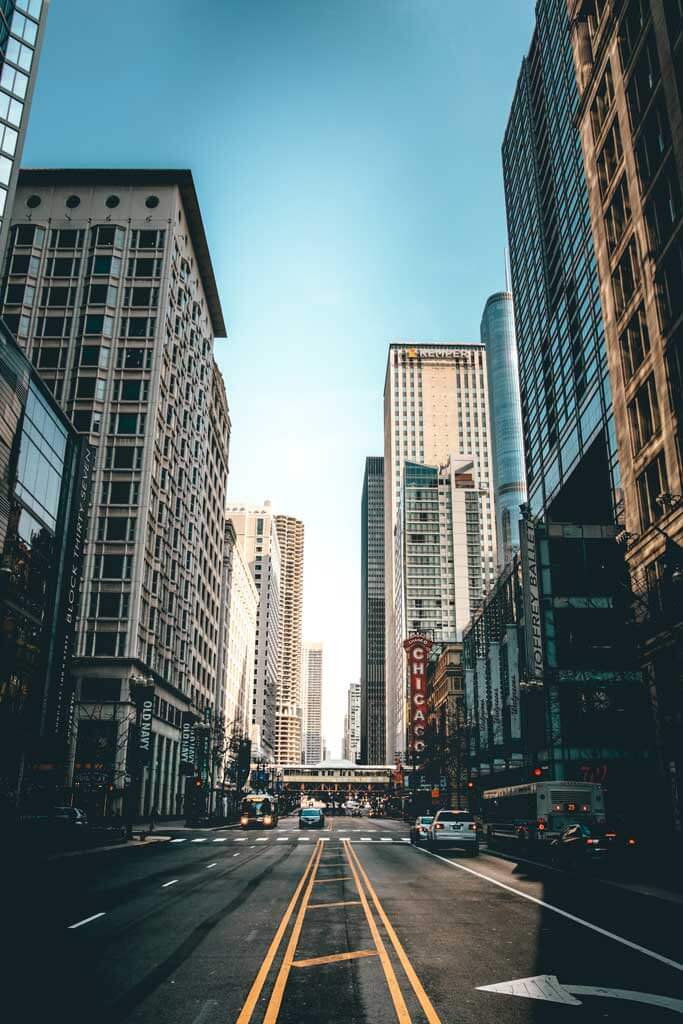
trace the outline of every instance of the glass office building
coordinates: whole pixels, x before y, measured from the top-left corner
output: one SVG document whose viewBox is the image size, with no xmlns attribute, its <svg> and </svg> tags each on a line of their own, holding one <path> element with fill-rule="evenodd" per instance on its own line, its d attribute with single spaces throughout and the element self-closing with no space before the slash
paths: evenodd
<svg viewBox="0 0 683 1024">
<path fill-rule="evenodd" d="M 0 320 L 0 405 L 3 409 L 0 436 L 0 793 L 22 806 L 51 795 L 61 801 L 66 778 L 66 757 L 73 712 L 73 687 L 70 676 L 70 662 L 88 504 L 90 473 L 94 452 L 78 436 Z"/>
<path fill-rule="evenodd" d="M 496 548 L 499 569 L 506 565 L 519 545 L 519 531 L 520 505 L 527 501 L 517 352 L 512 294 L 507 291 L 495 293 L 487 300 L 481 322 L 481 339 L 486 349 L 487 378 L 489 397 L 490 422 L 496 521 Z"/>
<path fill-rule="evenodd" d="M 385 764 L 385 629 L 384 528 L 384 457 L 368 457 L 366 461 L 361 504 L 361 763 L 366 764 Z"/>
<path fill-rule="evenodd" d="M 620 483 L 601 303 L 580 138 L 574 120 L 579 102 L 573 62 L 566 0 L 537 0 L 536 25 L 528 56 L 523 60 L 502 149 L 519 367 L 527 487 L 532 514 L 560 521 L 607 523 L 615 520 Z"/>
<path fill-rule="evenodd" d="M 49 0 L 0 0 L 0 254 L 5 252 L 9 221 L 20 165 L 43 33 Z"/>
</svg>

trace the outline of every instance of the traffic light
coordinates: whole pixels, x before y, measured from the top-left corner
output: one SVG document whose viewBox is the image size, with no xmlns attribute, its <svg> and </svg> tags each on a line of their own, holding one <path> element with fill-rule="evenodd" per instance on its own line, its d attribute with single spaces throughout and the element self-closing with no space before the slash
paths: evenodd
<svg viewBox="0 0 683 1024">
<path fill-rule="evenodd" d="M 466 783 L 468 791 L 472 791 L 473 790 L 475 786 L 474 782 L 470 780 Z"/>
<path fill-rule="evenodd" d="M 201 788 L 202 786 L 202 780 L 199 776 L 195 778 L 194 783 L 195 788 Z"/>
<path fill-rule="evenodd" d="M 531 769 L 531 778 L 534 780 L 538 780 L 542 778 L 545 774 L 545 770 L 542 766 L 536 765 Z"/>
<path fill-rule="evenodd" d="M 114 784 L 110 782 L 107 786 L 107 791 L 112 794 L 115 790 L 115 786 Z"/>
</svg>

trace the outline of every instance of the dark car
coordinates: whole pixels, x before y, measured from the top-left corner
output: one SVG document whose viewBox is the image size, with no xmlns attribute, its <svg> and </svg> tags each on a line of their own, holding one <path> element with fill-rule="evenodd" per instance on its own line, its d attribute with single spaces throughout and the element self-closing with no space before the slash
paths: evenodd
<svg viewBox="0 0 683 1024">
<path fill-rule="evenodd" d="M 322 810 L 315 808 L 302 808 L 299 813 L 299 828 L 323 828 L 325 823 L 325 817 Z"/>
<path fill-rule="evenodd" d="M 429 835 L 428 828 L 434 820 L 432 815 L 423 815 L 416 818 L 410 829 L 410 842 L 416 845 L 422 843 L 426 844 Z"/>
<path fill-rule="evenodd" d="M 631 834 L 614 830 L 599 826 L 580 823 L 569 826 L 552 843 L 550 849 L 551 859 L 556 865 L 572 868 L 602 861 L 609 857 L 611 861 L 622 854 L 632 852 L 637 846 L 637 840 Z"/>
<path fill-rule="evenodd" d="M 63 806 L 53 807 L 50 817 L 51 822 L 56 825 L 61 826 L 84 828 L 88 827 L 88 819 L 86 813 L 79 808 Z"/>
</svg>

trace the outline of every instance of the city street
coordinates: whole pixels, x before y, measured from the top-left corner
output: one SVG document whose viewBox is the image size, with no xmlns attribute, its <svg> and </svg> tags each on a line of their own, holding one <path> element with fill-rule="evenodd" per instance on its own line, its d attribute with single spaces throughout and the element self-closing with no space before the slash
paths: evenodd
<svg viewBox="0 0 683 1024">
<path fill-rule="evenodd" d="M 324 831 L 298 831 L 296 817 L 288 816 L 272 831 L 158 831 L 172 840 L 120 850 L 69 857 L 16 871 L 14 892 L 18 910 L 5 936 L 12 936 L 10 976 L 21 1020 L 39 1020 L 197 1024 L 336 1022 L 505 1022 L 666 1021 L 683 1012 L 683 945 L 680 928 L 683 897 L 650 896 L 612 884 L 486 854 L 472 860 L 457 852 L 432 854 L 409 845 L 407 826 L 391 820 L 329 818 Z M 528 978 L 517 994 L 481 989 Z"/>
</svg>

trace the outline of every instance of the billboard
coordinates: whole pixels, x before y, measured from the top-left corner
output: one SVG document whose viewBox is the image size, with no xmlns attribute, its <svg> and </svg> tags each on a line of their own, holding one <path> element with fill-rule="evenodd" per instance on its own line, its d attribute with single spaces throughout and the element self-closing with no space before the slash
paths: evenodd
<svg viewBox="0 0 683 1024">
<path fill-rule="evenodd" d="M 410 696 L 410 720 L 408 730 L 408 749 L 411 754 L 420 755 L 425 751 L 425 739 L 428 711 L 428 707 L 426 683 L 426 663 L 432 643 L 429 639 L 419 633 L 404 641 L 403 647 L 406 652 L 408 661 Z"/>
</svg>

